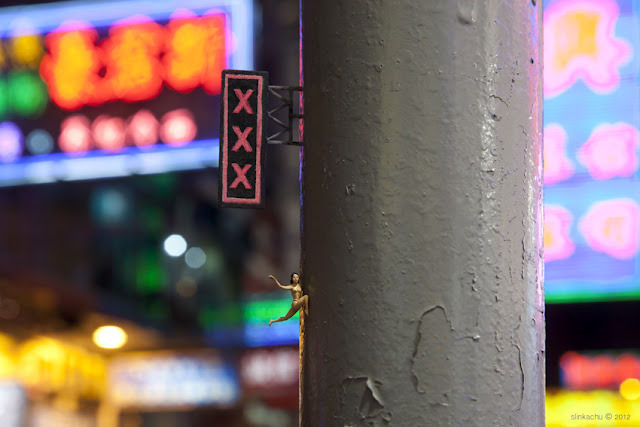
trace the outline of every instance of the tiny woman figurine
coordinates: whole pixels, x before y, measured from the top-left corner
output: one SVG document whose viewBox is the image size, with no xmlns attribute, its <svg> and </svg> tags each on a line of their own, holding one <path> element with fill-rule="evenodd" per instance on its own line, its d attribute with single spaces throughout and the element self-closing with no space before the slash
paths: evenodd
<svg viewBox="0 0 640 427">
<path fill-rule="evenodd" d="M 299 274 L 294 272 L 291 276 L 290 282 L 291 286 L 282 286 L 273 275 L 267 276 L 274 281 L 276 285 L 283 289 L 290 290 L 293 298 L 292 304 L 290 309 L 286 315 L 274 320 L 270 320 L 269 326 L 273 323 L 288 320 L 302 307 L 304 307 L 304 312 L 308 314 L 308 295 L 302 295 L 303 292 L 300 283 Z"/>
</svg>

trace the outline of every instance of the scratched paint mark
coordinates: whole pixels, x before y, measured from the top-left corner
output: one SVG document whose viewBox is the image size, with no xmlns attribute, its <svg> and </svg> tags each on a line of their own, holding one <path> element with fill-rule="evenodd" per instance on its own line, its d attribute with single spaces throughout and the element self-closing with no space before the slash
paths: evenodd
<svg viewBox="0 0 640 427">
<path fill-rule="evenodd" d="M 544 13 L 544 94 L 546 98 L 554 97 L 565 91 L 580 79 L 593 91 L 599 93 L 609 93 L 616 89 L 620 81 L 619 68 L 632 58 L 632 49 L 630 43 L 614 36 L 614 32 L 619 13 L 617 3 L 612 0 L 565 0 L 555 2 L 548 6 Z"/>
<path fill-rule="evenodd" d="M 618 259 L 631 259 L 638 253 L 639 239 L 640 208 L 635 201 L 625 198 L 620 198 L 594 203 L 579 224 L 579 230 L 584 236 L 588 244 L 593 250 L 607 254 Z"/>
<path fill-rule="evenodd" d="M 543 138 L 544 142 L 544 185 L 552 185 L 570 178 L 574 172 L 574 167 L 573 163 L 567 156 L 566 149 L 567 135 L 563 127 L 558 124 L 550 124 L 544 128 Z"/>
<path fill-rule="evenodd" d="M 637 150 L 638 146 L 638 129 L 626 123 L 619 123 L 613 124 L 603 123 L 596 127 L 587 141 L 578 151 L 578 158 L 581 163 L 586 166 L 593 178 L 597 180 L 604 180 L 616 177 L 631 177 L 638 168 Z"/>
<path fill-rule="evenodd" d="M 572 215 L 565 207 L 554 205 L 545 205 L 544 232 L 544 253 L 546 262 L 568 258 L 575 252 L 575 244 L 571 239 L 569 233 L 573 219 Z"/>
<path fill-rule="evenodd" d="M 344 426 L 351 425 L 386 426 L 391 421 L 392 413 L 385 409 L 385 405 L 380 392 L 381 382 L 372 379 L 368 377 L 348 377 L 343 380 L 337 396 L 340 402 L 340 414 L 333 415 L 335 419 L 342 419 Z"/>
</svg>

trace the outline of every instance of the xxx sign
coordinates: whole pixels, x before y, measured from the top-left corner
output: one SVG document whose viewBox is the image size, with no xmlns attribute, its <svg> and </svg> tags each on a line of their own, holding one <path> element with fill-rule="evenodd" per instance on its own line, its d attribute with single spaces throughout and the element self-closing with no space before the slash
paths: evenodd
<svg viewBox="0 0 640 427">
<path fill-rule="evenodd" d="M 220 148 L 219 187 L 219 206 L 224 207 L 241 207 L 260 208 L 264 207 L 264 173 L 266 144 L 267 97 L 268 85 L 266 72 L 223 70 L 222 75 Z"/>
</svg>

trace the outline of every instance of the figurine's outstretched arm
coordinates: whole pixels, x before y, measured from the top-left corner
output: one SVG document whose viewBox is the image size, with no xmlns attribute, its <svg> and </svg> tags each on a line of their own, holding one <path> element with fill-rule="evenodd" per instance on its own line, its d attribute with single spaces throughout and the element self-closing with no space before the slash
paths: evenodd
<svg viewBox="0 0 640 427">
<path fill-rule="evenodd" d="M 290 290 L 294 288 L 292 285 L 286 286 L 281 285 L 278 281 L 273 275 L 269 275 L 268 278 L 272 279 L 276 284 L 279 287 L 283 289 Z"/>
</svg>

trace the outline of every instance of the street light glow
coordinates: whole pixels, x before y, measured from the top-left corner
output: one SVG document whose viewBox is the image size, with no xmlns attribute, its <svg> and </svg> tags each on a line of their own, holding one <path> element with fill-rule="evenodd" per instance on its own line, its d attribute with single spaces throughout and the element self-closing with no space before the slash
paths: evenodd
<svg viewBox="0 0 640 427">
<path fill-rule="evenodd" d="M 96 329 L 93 334 L 93 342 L 99 347 L 107 349 L 115 349 L 120 348 L 127 342 L 127 334 L 123 329 L 117 326 L 103 326 Z"/>
<path fill-rule="evenodd" d="M 187 248 L 187 243 L 185 239 L 181 235 L 177 234 L 172 234 L 165 239 L 164 244 L 164 249 L 166 253 L 170 256 L 175 257 L 181 256 L 185 252 Z"/>
</svg>

